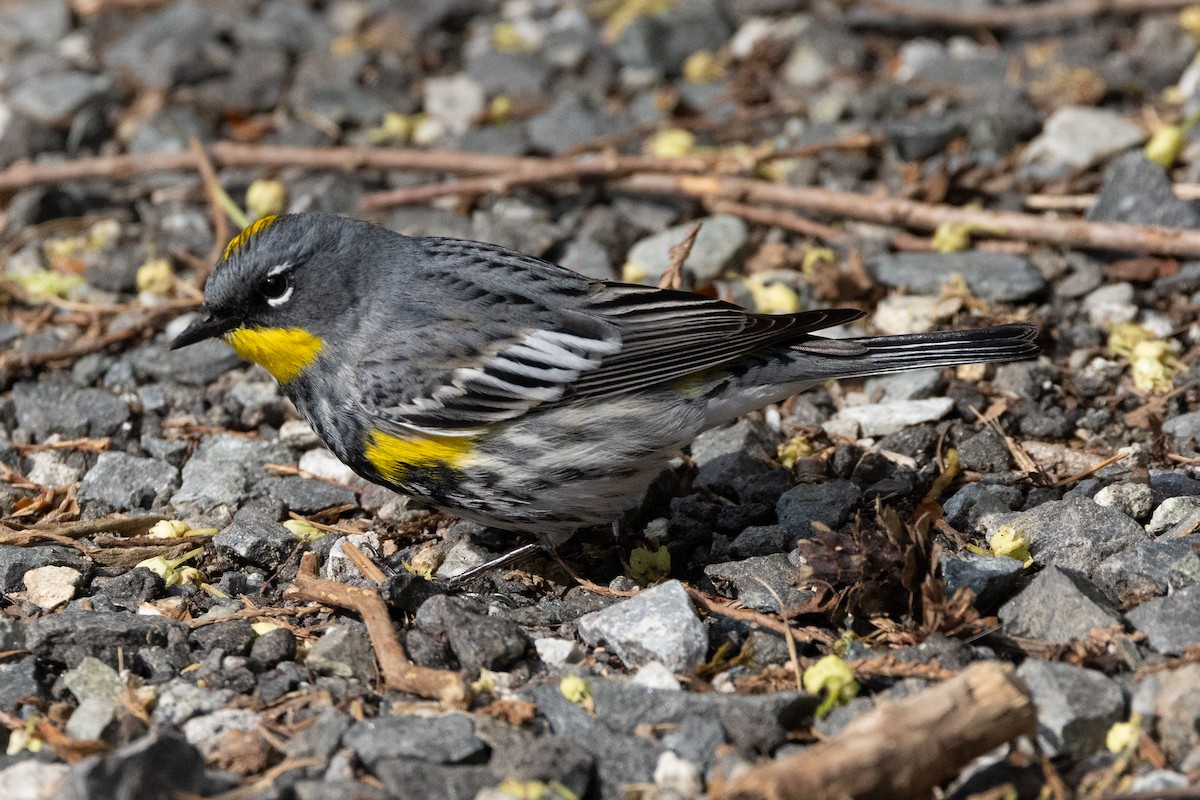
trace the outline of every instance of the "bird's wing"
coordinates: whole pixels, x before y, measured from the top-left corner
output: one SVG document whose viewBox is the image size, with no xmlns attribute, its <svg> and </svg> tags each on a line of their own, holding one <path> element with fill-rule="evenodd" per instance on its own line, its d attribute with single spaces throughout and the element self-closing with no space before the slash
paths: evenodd
<svg viewBox="0 0 1200 800">
<path fill-rule="evenodd" d="M 520 416 L 534 408 L 624 394 L 703 372 L 770 346 L 807 340 L 807 333 L 856 319 L 862 312 L 839 309 L 784 315 L 756 315 L 732 304 L 684 292 L 664 291 L 651 287 L 590 281 L 546 262 L 523 258 L 519 265 L 524 280 L 504 280 L 502 292 L 492 285 L 497 275 L 448 288 L 435 313 L 417 326 L 410 321 L 397 341 L 373 343 L 353 369 L 369 413 L 403 427 L 444 435 L 467 434 L 492 423 Z M 513 262 L 492 263 L 493 271 L 514 269 Z M 508 251 L 488 251 L 491 260 Z"/>
</svg>

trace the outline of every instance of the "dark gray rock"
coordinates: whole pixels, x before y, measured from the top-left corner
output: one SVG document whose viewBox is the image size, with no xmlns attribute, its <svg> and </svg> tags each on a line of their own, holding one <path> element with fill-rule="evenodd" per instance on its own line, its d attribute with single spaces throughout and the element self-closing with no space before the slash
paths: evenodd
<svg viewBox="0 0 1200 800">
<path fill-rule="evenodd" d="M 266 484 L 267 493 L 282 502 L 285 508 L 300 514 L 308 514 L 336 506 L 358 503 L 354 490 L 324 481 L 294 476 L 269 480 Z"/>
<path fill-rule="evenodd" d="M 972 293 L 983 299 L 995 302 L 1020 302 L 1040 294 L 1045 290 L 1046 282 L 1040 271 L 1026 259 L 1010 254 L 964 251 L 953 253 L 905 253 L 880 256 L 868 261 L 868 269 L 874 278 L 885 285 L 894 288 L 907 288 L 911 293 L 935 295 L 956 274 L 962 276 Z"/>
<path fill-rule="evenodd" d="M 10 0 L 0 7 L 0 53 L 11 52 L 22 46 L 49 47 L 65 36 L 70 29 L 71 13 L 67 0 Z"/>
<path fill-rule="evenodd" d="M 988 521 L 996 516 L 1009 514 L 1022 503 L 1023 497 L 1019 487 L 979 483 L 970 483 L 960 489 L 945 502 L 943 509 L 945 519 L 956 529 L 964 531 L 973 531 L 989 528 Z"/>
<path fill-rule="evenodd" d="M 885 126 L 885 133 L 890 143 L 895 146 L 902 160 L 909 161 L 923 160 L 942 151 L 954 138 L 963 132 L 962 121 L 955 115 L 942 115 L 940 116 L 916 116 L 890 122 Z"/>
<path fill-rule="evenodd" d="M 741 560 L 708 565 L 704 569 L 704 573 L 723 596 L 738 600 L 741 605 L 762 612 L 776 614 L 781 611 L 780 598 L 784 608 L 791 608 L 799 605 L 813 596 L 812 592 L 799 590 L 793 584 L 797 568 L 790 562 L 787 554 L 775 553 L 770 555 L 756 556 Z"/>
<path fill-rule="evenodd" d="M 637 242 L 629 250 L 626 261 L 637 266 L 644 276 L 639 282 L 653 285 L 657 284 L 670 265 L 670 249 L 685 239 L 696 223 L 702 224 L 693 247 L 684 264 L 684 279 L 687 286 L 704 287 L 716 280 L 727 270 L 735 266 L 748 238 L 748 226 L 740 218 L 729 215 L 719 214 L 682 224 L 654 234 Z"/>
<path fill-rule="evenodd" d="M 287 528 L 273 520 L 249 514 L 239 514 L 232 524 L 212 538 L 211 545 L 220 553 L 239 562 L 274 570 L 297 546 L 297 540 Z"/>
<path fill-rule="evenodd" d="M 473 800 L 482 790 L 495 783 L 490 771 L 484 766 L 446 766 L 408 758 L 393 758 L 380 761 L 374 766 L 374 772 L 388 790 L 390 797 L 438 798 L 448 800 Z"/>
<path fill-rule="evenodd" d="M 404 789 L 399 789 L 394 792 L 390 792 L 383 788 L 355 779 L 305 779 L 298 781 L 291 786 L 291 790 L 297 800 L 382 800 L 388 800 L 405 794 Z M 397 786 L 402 787 L 412 785 L 404 782 L 408 777 L 398 771 L 390 779 L 398 781 Z M 432 796 L 443 796 L 435 792 Z"/>
<path fill-rule="evenodd" d="M 86 104 L 104 95 L 111 87 L 111 80 L 106 76 L 73 70 L 33 76 L 23 81 L 13 88 L 10 95 L 12 108 L 40 123 L 64 125 L 70 122 L 72 116 Z"/>
<path fill-rule="evenodd" d="M 696 483 L 717 488 L 732 488 L 733 484 L 749 475 L 762 473 L 771 469 L 770 459 L 773 455 L 770 432 L 762 421 L 752 418 L 744 418 L 733 424 L 700 433 L 691 446 L 692 459 L 697 468 Z"/>
<path fill-rule="evenodd" d="M 477 605 L 466 599 L 436 594 L 421 604 L 416 616 L 416 623 L 425 632 L 446 639 L 459 663 L 467 670 L 474 671 L 484 668 L 495 670 L 505 669 L 523 657 L 530 645 L 528 637 L 517 623 L 507 619 L 486 614 Z"/>
<path fill-rule="evenodd" d="M 1191 663 L 1153 674 L 1139 683 L 1133 697 L 1131 711 L 1142 714 L 1152 725 L 1162 749 L 1176 766 L 1181 766 L 1200 744 L 1200 732 L 1195 721 L 1200 718 L 1200 664 Z"/>
<path fill-rule="evenodd" d="M 150 458 L 142 458 L 119 452 L 101 452 L 96 463 L 87 473 L 79 487 L 78 496 L 81 501 L 97 501 L 117 511 L 157 508 L 166 503 L 180 482 L 178 469 L 165 462 Z"/>
<path fill-rule="evenodd" d="M 267 474 L 263 463 L 288 463 L 292 457 L 288 448 L 282 444 L 226 434 L 204 437 L 195 453 L 183 467 L 181 487 L 171 498 L 176 509 L 191 510 L 204 514 L 220 506 L 233 507 L 245 501 L 251 495 L 253 483 Z"/>
<path fill-rule="evenodd" d="M 249 654 L 252 665 L 259 670 L 269 669 L 282 661 L 290 661 L 295 658 L 297 650 L 297 643 L 295 635 L 288 628 L 276 628 L 257 637 L 253 642 Z"/>
<path fill-rule="evenodd" d="M 166 729 L 153 732 L 114 752 L 101 756 L 91 756 L 72 766 L 59 796 L 67 800 L 170 800 L 177 792 L 200 793 L 204 780 L 204 761 L 200 753 L 176 732 Z"/>
<path fill-rule="evenodd" d="M 628 122 L 620 115 L 611 115 L 592 108 L 580 94 L 564 92 L 558 93 L 552 107 L 528 120 L 528 128 L 530 143 L 535 149 L 552 154 L 558 154 L 577 146 L 607 136 L 616 134 L 628 128 Z"/>
<path fill-rule="evenodd" d="M 45 545 L 30 547 L 7 545 L 0 545 L 0 594 L 6 594 L 24 589 L 24 574 L 30 570 L 45 566 L 63 566 L 72 568 L 86 575 L 90 574 L 93 564 L 75 549 L 57 545 Z"/>
<path fill-rule="evenodd" d="M 1200 215 L 1189 202 L 1179 199 L 1173 189 L 1172 182 L 1163 167 L 1148 160 L 1142 152 L 1134 151 L 1115 159 L 1106 170 L 1103 184 L 1086 216 L 1089 221 L 1104 222 L 1117 222 L 1190 229 L 1200 227 Z"/>
<path fill-rule="evenodd" d="M 91 588 L 95 596 L 104 598 L 115 607 L 136 612 L 141 604 L 160 593 L 164 586 L 163 577 L 145 568 L 136 568 L 112 577 L 97 577 L 92 580 Z"/>
<path fill-rule="evenodd" d="M 1073 640 L 1086 640 L 1091 629 L 1108 627 L 1122 620 L 1104 593 L 1083 576 L 1070 570 L 1049 566 L 1037 575 L 1023 591 L 999 609 L 999 618 L 1010 634 L 1063 645 Z"/>
<path fill-rule="evenodd" d="M 461 712 L 441 716 L 425 717 L 412 715 L 382 716 L 355 722 L 342 737 L 342 744 L 354 752 L 362 762 L 373 769 L 380 760 L 392 758 L 412 758 L 431 763 L 444 764 L 476 763 L 486 760 L 487 746 L 476 736 L 471 718 Z"/>
<path fill-rule="evenodd" d="M 1012 467 L 1012 457 L 1002 437 L 991 429 L 985 428 L 966 439 L 958 446 L 958 459 L 963 468 L 984 473 L 993 473 L 1005 471 Z"/>
<path fill-rule="evenodd" d="M 1125 604 L 1135 602 L 1173 590 L 1200 583 L 1200 557 L 1197 553 L 1200 536 L 1191 536 L 1183 539 L 1167 540 L 1160 539 L 1137 544 L 1110 557 L 1101 562 L 1094 576 L 1098 585 Z"/>
<path fill-rule="evenodd" d="M 1019 515 L 1011 521 L 1012 525 L 1030 537 L 1032 554 L 1036 562 L 1071 569 L 1090 576 L 1102 561 L 1126 548 L 1147 540 L 1144 530 L 1133 520 L 1116 510 L 1103 507 L 1086 498 L 1076 497 L 1045 503 Z"/>
<path fill-rule="evenodd" d="M 618 656 L 626 666 L 633 667 L 655 660 L 660 661 L 674 672 L 689 672 L 704 658 L 708 647 L 707 634 L 686 591 L 678 581 L 672 580 L 644 591 L 634 597 L 580 618 L 578 623 L 580 636 L 593 646 L 603 644 Z"/>
<path fill-rule="evenodd" d="M 112 666 L 117 664 L 119 651 L 127 655 L 147 646 L 156 646 L 187 655 L 189 629 L 183 622 L 163 617 L 120 612 L 89 612 L 69 610 L 34 620 L 26 628 L 27 648 L 39 658 L 64 664 L 77 664 L 86 657 L 92 656 Z"/>
<path fill-rule="evenodd" d="M 776 505 L 776 511 L 779 522 L 795 537 L 806 538 L 812 535 L 812 522 L 820 522 L 831 528 L 836 528 L 844 523 L 858 504 L 861 497 L 861 491 L 855 483 L 847 480 L 831 480 L 820 483 L 798 485 L 781 495 Z"/>
<path fill-rule="evenodd" d="M 1035 400 L 1042 396 L 1048 385 L 1052 385 L 1056 372 L 1051 366 L 1035 361 L 1024 361 L 1001 364 L 997 366 L 993 385 L 1004 393 L 1031 400 Z"/>
<path fill-rule="evenodd" d="M 666 75 L 676 75 L 686 58 L 697 50 L 719 50 L 733 33 L 721 5 L 713 0 L 686 0 L 659 14 L 641 16 L 625 27 L 612 47 L 613 54 L 623 66 L 652 68 Z"/>
<path fill-rule="evenodd" d="M 61 679 L 66 687 L 77 700 L 81 702 L 89 698 L 117 699 L 127 688 L 116 670 L 104 662 L 92 657 L 86 657 L 71 669 L 63 673 Z"/>
<path fill-rule="evenodd" d="M 1149 646 L 1157 652 L 1168 655 L 1181 655 L 1192 645 L 1200 642 L 1200 586 L 1193 585 L 1174 592 L 1168 596 L 1146 601 L 1125 614 L 1134 628 L 1146 634 Z"/>
<path fill-rule="evenodd" d="M 189 83 L 217 72 L 213 8 L 194 0 L 182 0 L 145 17 L 104 54 L 105 65 L 111 70 L 123 73 L 143 88 L 167 89 L 178 83 Z"/>
<path fill-rule="evenodd" d="M 795 545 L 796 539 L 783 525 L 748 526 L 730 543 L 729 556 L 736 558 L 746 558 L 754 556 L 761 556 L 784 552 L 791 549 Z"/>
<path fill-rule="evenodd" d="M 245 364 L 228 345 L 218 340 L 210 340 L 191 345 L 178 351 L 168 351 L 166 342 L 150 342 L 132 351 L 128 358 L 129 363 L 138 378 L 156 381 L 172 381 L 191 386 L 207 386 L 232 369 Z"/>
<path fill-rule="evenodd" d="M 1171 437 L 1175 447 L 1182 451 L 1191 451 L 1200 446 L 1200 411 L 1193 411 L 1187 413 L 1176 415 L 1169 418 L 1163 423 L 1162 430 Z"/>
<path fill-rule="evenodd" d="M 196 660 L 202 660 L 218 649 L 223 655 L 242 656 L 247 655 L 255 641 L 256 635 L 250 622 L 246 620 L 230 620 L 217 622 L 197 628 L 192 633 L 191 640 L 198 651 Z"/>
<path fill-rule="evenodd" d="M 1009 557 L 994 557 L 963 551 L 940 559 L 946 595 L 950 598 L 960 587 L 968 587 L 974 592 L 976 607 L 982 611 L 989 612 L 1010 596 L 1017 586 L 1023 571 L 1022 563 Z"/>
<path fill-rule="evenodd" d="M 340 745 L 344 734 L 355 721 L 345 712 L 333 707 L 327 707 L 317 712 L 313 723 L 297 732 L 287 743 L 285 752 L 289 758 L 296 759 L 312 758 L 322 764 L 326 763 Z"/>
<path fill-rule="evenodd" d="M 1152 491 L 1152 501 L 1155 507 L 1159 506 L 1164 500 L 1175 497 L 1195 497 L 1200 496 L 1200 481 L 1182 473 L 1165 470 L 1151 469 L 1149 473 L 1149 480 Z"/>
<path fill-rule="evenodd" d="M 1099 672 L 1067 664 L 1028 659 L 1018 668 L 1017 673 L 1030 690 L 1038 715 L 1037 732 L 1038 742 L 1047 756 L 1054 757 L 1066 754 L 1085 755 L 1103 748 L 1108 728 L 1124 718 L 1125 700 L 1119 684 Z"/>
<path fill-rule="evenodd" d="M 344 678 L 356 678 L 365 682 L 375 675 L 375 659 L 364 626 L 354 623 L 332 626 L 307 652 L 304 662 L 314 673 Z"/>
<path fill-rule="evenodd" d="M 131 416 L 127 404 L 110 393 L 98 389 L 78 388 L 51 380 L 43 380 L 38 382 L 22 382 L 14 385 L 12 394 L 18 425 L 29 432 L 34 441 L 43 441 L 53 434 L 59 434 L 64 438 L 103 437 L 112 435 Z"/>
<path fill-rule="evenodd" d="M 0 710 L 14 712 L 22 698 L 35 698 L 41 696 L 42 690 L 37 678 L 37 661 L 33 656 L 14 661 L 7 661 L 0 665 Z"/>
</svg>

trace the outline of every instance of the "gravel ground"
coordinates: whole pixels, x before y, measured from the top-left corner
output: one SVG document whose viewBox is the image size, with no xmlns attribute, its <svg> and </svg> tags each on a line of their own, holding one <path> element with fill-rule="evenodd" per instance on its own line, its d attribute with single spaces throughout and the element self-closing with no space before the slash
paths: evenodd
<svg viewBox="0 0 1200 800">
<path fill-rule="evenodd" d="M 1180 789 L 1200 780 L 1200 263 L 1151 247 L 1073 249 L 970 225 L 922 231 L 835 218 L 768 220 L 741 207 L 599 178 L 535 180 L 384 209 L 374 194 L 487 171 L 462 155 L 463 168 L 350 169 L 215 155 L 217 183 L 250 214 L 315 209 L 368 217 L 406 234 L 459 236 L 502 244 L 597 277 L 657 283 L 672 245 L 703 220 L 683 284 L 768 311 L 846 304 L 874 312 L 850 333 L 894 333 L 1025 319 L 1043 328 L 1038 361 L 906 374 L 821 388 L 701 437 L 614 531 L 585 531 L 561 549 L 562 563 L 537 558 L 449 593 L 438 582 L 518 543 L 361 482 L 324 450 L 269 377 L 215 342 L 169 353 L 166 343 L 193 318 L 201 277 L 237 226 L 213 216 L 212 193 L 189 144 L 447 149 L 505 157 L 586 152 L 712 157 L 715 171 L 856 193 L 865 207 L 883 194 L 954 207 L 1086 216 L 1087 221 L 1199 229 L 1200 138 L 1171 125 L 1199 108 L 1196 15 L 1167 12 L 1013 25 L 960 25 L 854 3 L 742 0 L 201 2 L 10 0 L 0 5 L 0 168 L 133 154 L 142 166 L 36 179 L 1 171 L 0 408 L 0 783 L 9 798 L 688 798 L 715 791 L 755 763 L 804 752 L 872 709 L 928 688 L 976 661 L 1014 664 L 1039 713 L 1036 733 L 951 770 L 939 798 L 1066 797 Z M 378 589 L 411 660 L 470 683 L 470 700 L 443 704 L 394 687 L 369 615 L 308 600 L 294 586 L 307 578 Z M 858 693 L 817 712 L 823 690 L 795 677 L 829 653 L 854 670 Z M 1001 17 L 1021 5 L 977 6 Z"/>
</svg>

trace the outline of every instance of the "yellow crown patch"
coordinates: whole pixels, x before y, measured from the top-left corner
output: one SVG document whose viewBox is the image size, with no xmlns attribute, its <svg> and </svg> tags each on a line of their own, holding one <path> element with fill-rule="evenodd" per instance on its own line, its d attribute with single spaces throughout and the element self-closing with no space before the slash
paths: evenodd
<svg viewBox="0 0 1200 800">
<path fill-rule="evenodd" d="M 230 241 L 223 252 L 222 260 L 228 259 L 232 255 L 244 246 L 251 238 L 272 225 L 278 220 L 278 216 L 266 216 L 255 221 L 245 228 Z"/>
</svg>

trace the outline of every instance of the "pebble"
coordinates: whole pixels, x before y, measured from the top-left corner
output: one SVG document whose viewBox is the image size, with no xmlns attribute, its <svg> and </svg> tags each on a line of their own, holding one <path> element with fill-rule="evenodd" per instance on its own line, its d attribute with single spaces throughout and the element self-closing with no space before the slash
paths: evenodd
<svg viewBox="0 0 1200 800">
<path fill-rule="evenodd" d="M 1149 484 L 1139 483 L 1120 482 L 1103 487 L 1092 498 L 1098 505 L 1115 508 L 1127 516 L 1140 521 L 1144 521 L 1149 518 L 1153 507 L 1153 493 Z"/>
<path fill-rule="evenodd" d="M 282 525 L 272 520 L 248 514 L 239 514 L 228 527 L 213 537 L 211 544 L 217 552 L 242 563 L 270 570 L 275 568 L 297 547 L 297 541 L 290 531 Z"/>
<path fill-rule="evenodd" d="M 183 468 L 181 486 L 171 499 L 177 509 L 190 507 L 201 513 L 209 512 L 220 506 L 231 508 L 248 498 L 252 479 L 265 474 L 264 463 L 288 463 L 291 459 L 290 452 L 281 444 L 223 433 L 203 438 L 195 452 Z"/>
<path fill-rule="evenodd" d="M 473 78 L 464 72 L 455 75 L 429 78 L 424 81 L 424 104 L 426 113 L 443 123 L 450 132 L 456 135 L 460 135 L 470 128 L 483 113 L 486 99 L 483 87 Z"/>
<path fill-rule="evenodd" d="M 1013 509 L 1019 507 L 1023 499 L 1022 493 L 1018 487 L 981 483 L 968 483 L 943 503 L 943 513 L 946 520 L 958 530 L 989 533 L 1005 519 L 1011 517 Z"/>
<path fill-rule="evenodd" d="M 20 382 L 13 386 L 12 394 L 18 426 L 28 431 L 35 442 L 43 442 L 56 433 L 66 439 L 111 436 L 129 419 L 130 413 L 126 403 L 106 391 L 88 388 L 82 389 L 67 385 L 57 385 L 55 381 L 47 379 L 39 382 Z"/>
<path fill-rule="evenodd" d="M 1142 714 L 1154 727 L 1159 736 L 1158 743 L 1174 765 L 1182 765 L 1185 759 L 1194 758 L 1194 750 L 1200 746 L 1200 732 L 1194 722 L 1200 717 L 1200 664 L 1188 663 L 1176 668 L 1155 673 L 1140 682 L 1134 692 L 1131 707 L 1131 712 Z"/>
<path fill-rule="evenodd" d="M 830 480 L 820 483 L 798 485 L 782 494 L 776 504 L 776 512 L 779 522 L 793 538 L 809 538 L 812 534 L 812 522 L 819 522 L 831 528 L 837 528 L 848 520 L 851 513 L 861 500 L 862 492 L 856 484 L 847 480 Z"/>
<path fill-rule="evenodd" d="M 836 422 L 853 424 L 863 437 L 879 437 L 894 433 L 906 427 L 940 420 L 954 408 L 954 400 L 944 397 L 916 400 L 898 400 L 843 408 L 834 418 Z"/>
<path fill-rule="evenodd" d="M 1118 684 L 1101 673 L 1069 664 L 1027 659 L 1017 670 L 1018 677 L 1023 680 L 1031 692 L 1038 715 L 1037 740 L 1045 755 L 1052 758 L 1067 754 L 1086 755 L 1102 748 L 1109 728 L 1124 718 L 1125 698 Z"/>
<path fill-rule="evenodd" d="M 308 650 L 304 660 L 305 665 L 315 673 L 345 678 L 357 678 L 364 682 L 371 679 L 375 672 L 375 660 L 366 632 L 361 625 L 349 623 L 330 627 Z"/>
<path fill-rule="evenodd" d="M 1041 564 L 1052 565 L 1091 575 L 1103 560 L 1120 551 L 1147 540 L 1146 532 L 1136 522 L 1117 510 L 1098 505 L 1090 499 L 1074 497 L 1058 501 L 1050 501 L 1018 515 L 1010 521 L 1013 526 L 1030 537 L 1032 554 L 1035 561 Z"/>
<path fill-rule="evenodd" d="M 68 602 L 74 597 L 83 578 L 80 572 L 70 567 L 60 566 L 44 566 L 29 570 L 24 576 L 25 589 L 24 599 L 45 610 L 51 610 Z"/>
<path fill-rule="evenodd" d="M 901 401 L 925 399 L 936 392 L 941 380 L 941 371 L 937 369 L 922 369 L 868 378 L 863 386 L 866 397 L 879 401 Z"/>
<path fill-rule="evenodd" d="M 1182 655 L 1190 646 L 1200 642 L 1200 585 L 1192 585 L 1173 592 L 1165 597 L 1148 600 L 1128 612 L 1126 616 L 1132 626 L 1146 635 L 1149 646 L 1157 652 L 1166 655 Z"/>
<path fill-rule="evenodd" d="M 988 556 L 965 551 L 941 558 L 941 564 L 946 596 L 951 598 L 960 587 L 971 588 L 975 597 L 975 606 L 982 611 L 990 611 L 1010 596 L 1018 584 L 1023 571 L 1022 563 L 1012 558 Z"/>
<path fill-rule="evenodd" d="M 201 793 L 204 780 L 204 760 L 200 752 L 175 731 L 154 731 L 115 751 L 82 760 L 73 765 L 67 774 L 61 797 L 95 800 L 114 797 L 113 787 L 120 785 L 122 797 L 137 798 L 167 797 L 177 792 Z"/>
<path fill-rule="evenodd" d="M 44 486 L 59 487 L 76 483 L 83 477 L 84 471 L 81 466 L 67 463 L 67 457 L 64 453 L 52 450 L 32 452 L 28 458 L 29 466 L 26 471 L 26 476 L 31 482 Z"/>
<path fill-rule="evenodd" d="M 533 643 L 539 659 L 551 669 L 559 669 L 569 664 L 578 662 L 583 656 L 583 651 L 575 641 L 550 637 L 534 638 Z"/>
<path fill-rule="evenodd" d="M 0 545 L 0 592 L 5 595 L 23 588 L 25 574 L 34 569 L 45 566 L 59 566 L 68 567 L 85 574 L 91 574 L 92 562 L 82 556 L 78 550 L 58 545 L 42 545 L 27 547 L 8 545 Z"/>
<path fill-rule="evenodd" d="M 703 225 L 684 264 L 684 287 L 703 287 L 709 285 L 727 270 L 735 267 L 747 240 L 749 227 L 739 218 L 728 215 L 714 215 L 668 229 L 640 240 L 628 251 L 626 270 L 634 270 L 638 276 L 637 282 L 656 286 L 670 264 L 670 249 L 682 241 L 697 222 Z"/>
<path fill-rule="evenodd" d="M 792 584 L 795 574 L 795 568 L 790 562 L 787 554 L 777 553 L 769 555 L 756 556 L 741 560 L 706 565 L 703 572 L 713 583 L 722 595 L 738 601 L 740 605 L 769 614 L 778 614 L 783 609 L 795 607 L 812 597 L 812 592 L 798 590 Z"/>
<path fill-rule="evenodd" d="M 1153 535 L 1164 533 L 1174 526 L 1188 517 L 1200 507 L 1200 496 L 1178 496 L 1164 499 L 1154 510 L 1147 528 L 1148 532 Z"/>
<path fill-rule="evenodd" d="M 626 666 L 633 667 L 657 659 L 674 672 L 689 672 L 704 658 L 708 647 L 707 634 L 686 591 L 678 581 L 672 580 L 643 591 L 606 609 L 583 616 L 578 621 L 580 637 L 593 646 L 603 644 L 618 656 Z"/>
<path fill-rule="evenodd" d="M 1196 551 L 1196 545 L 1200 543 L 1200 537 L 1191 536 L 1184 539 L 1169 540 L 1161 539 L 1140 543 L 1117 553 L 1101 562 L 1094 576 L 1098 585 L 1124 603 L 1141 601 L 1146 598 L 1165 594 L 1172 590 L 1200 583 L 1200 555 Z"/>
<path fill-rule="evenodd" d="M 1087 641 L 1091 630 L 1121 623 L 1121 618 L 1103 592 L 1083 576 L 1070 570 L 1048 565 L 1017 595 L 1000 608 L 998 615 L 1009 634 L 1056 644 L 1066 644 L 1075 640 Z"/>
<path fill-rule="evenodd" d="M 444 595 L 435 595 L 422 603 L 416 614 L 416 623 L 424 632 L 448 639 L 450 647 L 462 667 L 472 672 L 482 669 L 501 670 L 511 666 L 524 656 L 530 644 L 527 634 L 512 620 L 482 612 L 477 605 L 468 600 Z"/>
<path fill-rule="evenodd" d="M 732 424 L 702 432 L 692 443 L 690 449 L 692 460 L 697 469 L 696 480 L 697 484 L 717 487 L 731 487 L 734 482 L 749 475 L 760 474 L 770 469 L 774 451 L 770 443 L 776 438 L 761 420 L 750 417 L 743 418 Z"/>
<path fill-rule="evenodd" d="M 1188 229 L 1200 228 L 1200 213 L 1175 194 L 1170 178 L 1162 167 L 1150 161 L 1138 150 L 1115 159 L 1105 172 L 1104 182 L 1086 216 L 1089 221 L 1149 225 Z"/>
<path fill-rule="evenodd" d="M 677 691 L 681 689 L 681 684 L 671 670 L 658 661 L 651 661 L 639 667 L 631 680 L 632 684 L 650 689 L 666 691 Z"/>
<path fill-rule="evenodd" d="M 1119 324 L 1130 322 L 1136 318 L 1138 309 L 1134 302 L 1134 287 L 1128 283 L 1113 283 L 1097 288 L 1083 298 L 1083 307 L 1091 324 L 1099 328 L 1107 329 Z"/>
<path fill-rule="evenodd" d="M 392 758 L 413 758 L 433 764 L 452 764 L 469 762 L 486 754 L 486 745 L 476 736 L 471 718 L 460 712 L 440 716 L 426 717 L 411 715 L 383 716 L 359 721 L 350 726 L 342 738 L 343 746 L 348 747 L 363 763 L 372 768 L 382 760 Z"/>
<path fill-rule="evenodd" d="M 12 89 L 9 96 L 13 110 L 20 112 L 41 123 L 52 125 L 61 125 L 70 122 L 71 118 L 79 109 L 107 92 L 111 85 L 109 78 L 103 75 L 94 75 L 79 71 L 69 71 L 34 76 L 20 83 Z"/>
<path fill-rule="evenodd" d="M 1055 179 L 1090 166 L 1112 155 L 1145 142 L 1146 134 L 1142 128 L 1115 111 L 1102 108 L 1080 107 L 1064 107 L 1056 110 L 1047 118 L 1042 131 L 1021 153 L 1021 169 L 1026 175 L 1041 180 Z"/>
<path fill-rule="evenodd" d="M 305 420 L 287 420 L 279 427 L 279 440 L 284 444 L 292 448 L 306 450 L 320 445 L 320 439 Z M 301 467 L 302 470 L 315 474 L 312 470 Z M 330 453 L 328 454 L 336 460 L 336 456 Z M 319 477 L 328 477 L 323 475 Z"/>
<path fill-rule="evenodd" d="M 176 467 L 157 459 L 132 456 L 125 453 L 108 451 L 100 453 L 95 465 L 84 477 L 79 489 L 78 496 L 81 501 L 97 501 L 117 511 L 159 508 L 166 504 L 172 494 L 180 485 L 180 472 Z"/>
<path fill-rule="evenodd" d="M 1042 294 L 1047 284 L 1042 274 L 1029 260 L 1010 254 L 975 251 L 963 251 L 951 253 L 904 253 L 884 255 L 870 259 L 867 263 L 868 272 L 879 282 L 893 288 L 905 288 L 915 295 L 938 295 L 942 287 L 951 282 L 956 275 L 963 278 L 972 294 L 984 300 L 996 302 L 1021 302 Z"/>
</svg>

